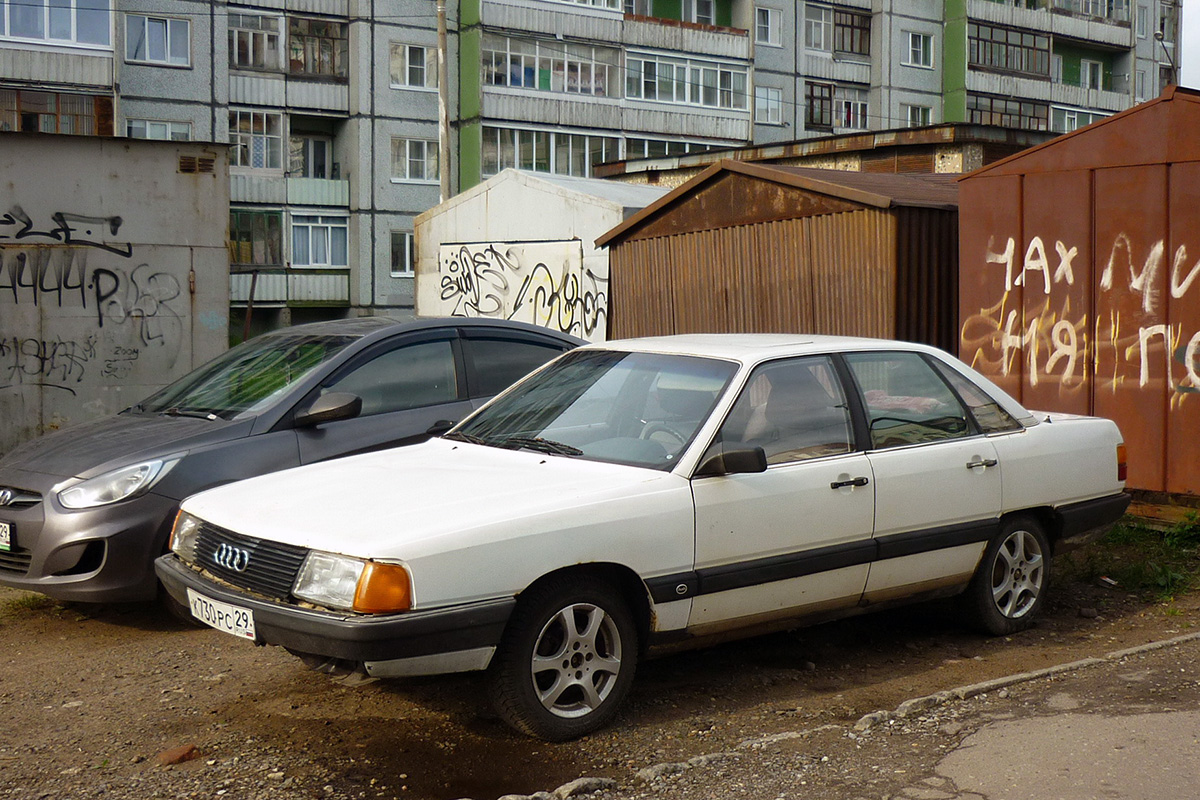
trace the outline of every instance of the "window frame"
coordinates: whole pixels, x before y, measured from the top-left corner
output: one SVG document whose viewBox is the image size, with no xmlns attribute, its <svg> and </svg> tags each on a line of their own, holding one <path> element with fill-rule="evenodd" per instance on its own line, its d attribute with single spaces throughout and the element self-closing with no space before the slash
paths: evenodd
<svg viewBox="0 0 1200 800">
<path fill-rule="evenodd" d="M 389 84 L 392 89 L 400 89 L 428 91 L 436 91 L 438 87 L 437 51 L 435 47 L 414 43 L 391 41 L 389 45 Z M 411 80 L 415 65 L 412 53 L 420 49 L 422 58 L 419 67 L 423 76 L 422 82 L 416 84 Z M 399 79 L 395 68 L 398 51 L 402 57 Z"/>
<path fill-rule="evenodd" d="M 328 180 L 332 179 L 334 168 L 333 138 L 327 135 L 292 132 L 288 137 L 288 157 L 287 172 L 290 177 L 296 177 Z M 325 170 L 323 175 L 312 174 L 316 153 L 314 145 L 320 143 L 325 151 Z M 300 142 L 301 150 L 298 155 L 303 164 L 300 170 L 293 169 L 294 160 L 297 154 L 293 153 L 296 142 Z"/>
<path fill-rule="evenodd" d="M 79 0 L 65 0 L 67 6 L 53 5 L 45 0 L 0 0 L 0 40 L 39 43 L 97 50 L 113 51 L 115 47 L 114 36 L 117 11 L 109 0 L 93 0 L 89 7 Z M 13 6 L 24 10 L 30 23 L 37 16 L 38 31 L 33 35 L 13 32 Z M 84 28 L 94 33 L 94 38 L 81 38 L 81 33 Z M 64 23 L 69 32 L 67 36 L 58 35 L 63 29 Z M 95 7 L 103 1 L 103 8 Z"/>
<path fill-rule="evenodd" d="M 782 13 L 780 9 L 767 6 L 755 6 L 755 44 L 773 47 L 782 47 Z"/>
<path fill-rule="evenodd" d="M 906 30 L 901 33 L 906 39 L 906 45 L 902 56 L 901 65 L 924 69 L 933 69 L 935 60 L 934 49 L 934 35 L 917 31 Z"/>
<path fill-rule="evenodd" d="M 869 94 L 866 90 L 847 86 L 835 86 L 833 96 L 833 113 L 834 127 L 849 130 L 867 130 L 869 126 Z M 848 124 L 847 120 L 852 120 L 860 117 L 860 124 L 856 125 Z"/>
<path fill-rule="evenodd" d="M 928 106 L 906 103 L 901 103 L 901 110 L 905 117 L 906 127 L 921 127 L 932 124 L 932 107 Z M 917 118 L 915 121 L 913 115 L 917 111 Z"/>
<path fill-rule="evenodd" d="M 280 72 L 285 70 L 284 60 L 286 56 L 286 20 L 284 15 L 237 11 L 229 13 L 228 32 L 228 65 L 230 69 L 259 71 Z M 242 63 L 238 58 L 242 50 L 237 40 L 243 36 L 249 44 L 250 63 Z M 243 27 L 242 20 L 257 19 L 260 25 L 265 21 L 272 21 L 276 27 L 274 31 L 261 27 Z M 261 65 L 255 63 L 254 54 L 260 51 L 264 54 Z M 273 60 L 271 56 L 271 49 L 268 45 L 273 38 L 275 42 Z M 264 42 L 261 46 L 257 44 L 260 37 Z M 234 19 L 239 23 L 234 25 Z"/>
<path fill-rule="evenodd" d="M 806 80 L 805 85 L 805 129 L 833 130 L 833 93 L 836 86 L 830 82 Z"/>
<path fill-rule="evenodd" d="M 192 122 L 178 121 L 157 120 L 142 118 L 125 118 L 126 138 L 134 138 L 142 140 L 163 141 L 192 141 Z M 148 132 L 150 125 L 160 125 L 166 127 L 167 136 L 163 137 L 148 136 L 136 136 L 130 132 L 130 127 L 136 123 L 142 123 Z M 185 129 L 185 138 L 177 138 L 173 134 L 177 125 Z"/>
<path fill-rule="evenodd" d="M 287 18 L 286 69 L 290 75 L 341 80 L 347 79 L 349 71 L 349 23 L 318 19 L 290 14 Z M 342 36 L 329 36 L 324 34 L 301 31 L 297 28 L 315 25 L 339 26 Z M 322 43 L 327 41 L 332 43 L 330 47 L 331 71 L 322 71 L 320 62 L 324 56 Z M 309 48 L 307 44 L 311 41 L 317 43 L 317 51 L 318 69 L 308 69 Z M 302 42 L 299 50 L 304 67 L 297 69 L 295 56 L 296 48 L 295 43 L 298 39 Z"/>
<path fill-rule="evenodd" d="M 125 12 L 125 63 L 182 68 L 191 68 L 192 64 L 191 53 L 190 20 L 168 16 Z M 163 58 L 155 58 L 150 55 L 150 25 L 151 21 L 163 23 Z M 134 41 L 130 35 L 131 22 L 141 20 L 142 41 L 146 50 L 146 54 L 142 59 L 130 54 L 130 49 Z M 183 61 L 172 60 L 172 30 L 176 31 L 182 25 L 186 55 Z"/>
<path fill-rule="evenodd" d="M 775 87 L 755 85 L 755 124 L 782 125 L 783 121 L 782 104 L 783 106 L 782 89 Z M 768 112 L 764 115 L 762 111 L 765 106 Z"/>
<path fill-rule="evenodd" d="M 293 211 L 289 214 L 288 224 L 289 234 L 289 266 L 298 269 L 340 269 L 349 267 L 349 216 L 341 214 L 309 213 Z M 297 261 L 296 237 L 299 229 L 307 229 L 307 256 L 304 264 Z M 335 231 L 343 231 L 343 263 L 337 263 L 334 255 L 336 248 Z M 321 236 L 321 244 L 326 255 L 325 260 L 314 260 L 314 254 L 317 249 L 313 245 L 319 232 Z"/>
<path fill-rule="evenodd" d="M 391 153 L 392 163 L 390 177 L 392 183 L 411 183 L 436 184 L 440 182 L 440 166 L 438 162 L 439 140 L 413 137 L 393 136 L 391 140 Z M 404 167 L 403 174 L 397 174 L 397 146 L 402 146 L 404 151 L 402 161 Z M 422 175 L 414 177 L 412 167 L 418 160 L 422 165 Z M 416 153 L 419 148 L 422 152 Z"/>
<path fill-rule="evenodd" d="M 640 52 L 629 52 L 626 56 L 625 98 L 649 102 L 740 111 L 749 110 L 749 70 L 741 65 L 681 56 L 670 56 Z M 664 92 L 671 96 L 663 98 Z"/>
<path fill-rule="evenodd" d="M 391 229 L 390 234 L 390 277 L 397 278 L 415 278 L 415 233 L 404 229 Z M 401 270 L 396 270 L 397 243 L 397 236 L 401 237 L 405 265 Z"/>
<path fill-rule="evenodd" d="M 264 173 L 281 173 L 285 172 L 284 145 L 288 140 L 286 118 L 282 112 L 268 111 L 233 106 L 228 109 L 229 121 L 230 157 L 230 170 Z M 257 139 L 263 139 L 265 143 L 264 154 L 268 163 L 262 166 L 242 163 L 242 153 L 246 152 L 248 160 L 253 162 L 255 148 L 253 143 Z M 250 120 L 251 131 L 244 133 L 240 130 L 240 124 L 235 127 L 235 118 L 239 120 L 246 115 Z M 268 129 L 268 119 L 278 120 L 278 134 L 272 133 Z M 262 132 L 254 130 L 256 120 L 261 119 L 264 126 Z M 278 156 L 278 163 L 273 164 L 269 163 L 273 154 Z M 272 142 L 277 142 L 277 146 L 273 151 L 271 147 Z"/>
<path fill-rule="evenodd" d="M 871 14 L 845 9 L 834 9 L 833 18 L 833 52 L 844 55 L 855 55 L 869 58 L 871 53 Z"/>
<path fill-rule="evenodd" d="M 245 209 L 236 207 L 230 209 L 230 236 L 228 243 L 231 266 L 262 267 L 280 267 L 286 264 L 283 239 L 284 217 L 282 210 Z M 260 232 L 266 235 L 261 240 L 264 260 L 254 260 L 254 250 L 259 241 L 255 235 Z M 239 249 L 247 245 L 250 249 L 251 260 L 243 261 L 236 258 Z M 247 231 L 250 236 L 243 238 L 238 235 Z M 270 260 L 273 249 L 277 260 Z M 239 224 L 242 219 L 247 220 L 248 224 Z"/>
<path fill-rule="evenodd" d="M 804 14 L 804 49 L 822 52 L 832 52 L 833 40 L 833 7 L 806 3 Z"/>
</svg>

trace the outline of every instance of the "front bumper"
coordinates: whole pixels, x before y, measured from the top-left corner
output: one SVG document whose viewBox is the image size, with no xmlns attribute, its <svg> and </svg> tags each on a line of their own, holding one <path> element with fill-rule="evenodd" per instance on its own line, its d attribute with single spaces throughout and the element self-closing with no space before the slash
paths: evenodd
<svg viewBox="0 0 1200 800">
<path fill-rule="evenodd" d="M 434 657 L 493 648 L 498 645 L 516 600 L 508 598 L 443 609 L 376 616 L 357 615 L 303 608 L 256 597 L 209 579 L 190 567 L 172 553 L 155 561 L 158 578 L 173 598 L 188 607 L 187 588 L 191 589 L 211 599 L 248 609 L 253 612 L 258 644 L 280 645 L 294 652 L 362 662 L 377 662 Z"/>
<path fill-rule="evenodd" d="M 0 507 L 0 520 L 10 524 L 15 532 L 13 549 L 0 558 L 0 585 L 44 594 L 58 600 L 78 602 L 129 602 L 154 600 L 158 589 L 152 561 L 164 551 L 178 501 L 149 493 L 120 503 L 75 512 L 59 508 L 47 491 L 38 503 L 24 507 Z"/>
</svg>

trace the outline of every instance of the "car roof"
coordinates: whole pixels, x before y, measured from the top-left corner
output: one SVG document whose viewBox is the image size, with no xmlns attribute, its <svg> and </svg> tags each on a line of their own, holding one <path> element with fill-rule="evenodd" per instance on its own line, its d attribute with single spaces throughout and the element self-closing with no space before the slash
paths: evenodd
<svg viewBox="0 0 1200 800">
<path fill-rule="evenodd" d="M 753 363 L 781 356 L 859 350 L 907 350 L 921 352 L 942 352 L 926 345 L 890 340 L 856 337 L 790 333 L 738 333 L 734 334 L 686 334 L 618 340 L 592 346 L 636 352 L 650 352 L 713 357 Z"/>
<path fill-rule="evenodd" d="M 399 332 L 428 330 L 437 328 L 450 327 L 480 331 L 494 330 L 521 331 L 541 334 L 574 345 L 585 344 L 583 339 L 545 327 L 517 321 L 489 318 L 444 317 L 401 320 L 384 316 L 371 316 L 307 323 L 275 330 L 263 335 L 291 335 L 295 334 L 344 335 L 379 338 Z"/>
</svg>

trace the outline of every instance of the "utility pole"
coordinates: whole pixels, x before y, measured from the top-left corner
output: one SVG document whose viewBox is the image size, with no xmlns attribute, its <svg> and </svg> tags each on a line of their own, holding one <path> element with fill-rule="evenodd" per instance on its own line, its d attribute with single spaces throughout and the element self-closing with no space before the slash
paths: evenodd
<svg viewBox="0 0 1200 800">
<path fill-rule="evenodd" d="M 449 198 L 451 185 L 450 178 L 451 171 L 450 158 L 450 134 L 448 109 L 447 44 L 446 0 L 436 0 L 437 24 L 437 65 L 439 124 L 438 168 L 440 179 L 440 201 L 444 202 Z"/>
</svg>

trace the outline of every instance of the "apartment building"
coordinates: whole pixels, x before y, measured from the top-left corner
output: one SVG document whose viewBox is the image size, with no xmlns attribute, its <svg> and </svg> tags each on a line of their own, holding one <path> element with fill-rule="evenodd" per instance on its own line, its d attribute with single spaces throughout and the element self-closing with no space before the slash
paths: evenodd
<svg viewBox="0 0 1200 800">
<path fill-rule="evenodd" d="M 1180 5 L 1174 0 L 840 0 L 827 2 L 757 0 L 755 38 L 755 143 L 766 143 L 853 132 L 963 122 L 1039 131 L 1066 132 L 1158 95 L 1162 87 L 1177 80 Z"/>
<path fill-rule="evenodd" d="M 0 129 L 218 142 L 229 145 L 231 301 L 235 328 L 252 308 L 257 327 L 353 313 L 410 313 L 413 307 L 413 218 L 439 202 L 441 171 L 448 170 L 451 194 L 473 186 L 507 167 L 588 177 L 593 165 L 848 133 L 963 122 L 1045 131 L 1067 131 L 1156 94 L 1174 75 L 1179 8 L 1169 0 L 465 0 L 447 3 L 447 99 L 451 164 L 439 165 L 438 5 L 422 0 L 0 0 Z"/>
</svg>

